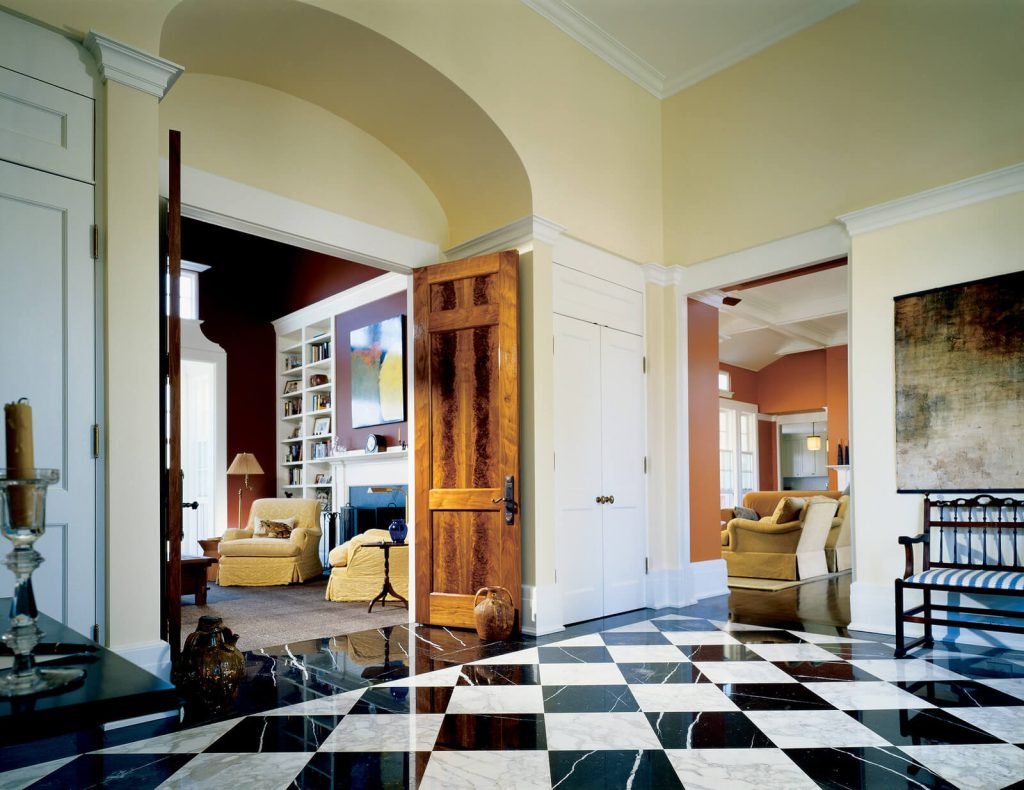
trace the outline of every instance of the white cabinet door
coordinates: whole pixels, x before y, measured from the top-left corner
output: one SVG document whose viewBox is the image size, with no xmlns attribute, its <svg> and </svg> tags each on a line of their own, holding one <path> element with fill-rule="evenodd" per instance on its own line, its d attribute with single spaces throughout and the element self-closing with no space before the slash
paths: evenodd
<svg viewBox="0 0 1024 790">
<path fill-rule="evenodd" d="M 644 559 L 646 555 L 646 526 L 643 497 L 645 440 L 644 435 L 643 340 L 639 336 L 601 327 L 601 383 L 602 495 L 614 497 L 614 502 L 602 505 L 604 561 L 604 614 L 608 615 L 644 607 Z"/>
<path fill-rule="evenodd" d="M 3 373 L 0 401 L 9 402 L 27 396 L 33 408 L 35 465 L 60 469 L 60 481 L 48 491 L 46 533 L 35 545 L 46 560 L 32 578 L 38 609 L 87 635 L 96 621 L 95 463 L 92 458 L 90 436 L 95 417 L 94 314 L 94 263 L 88 251 L 93 211 L 93 187 L 0 160 L 0 347 L 0 369 Z M 11 594 L 13 575 L 0 565 L 0 596 Z M 0 549 L 6 555 L 9 543 Z"/>
<path fill-rule="evenodd" d="M 554 319 L 555 347 L 555 384 L 554 393 L 557 584 L 562 600 L 564 623 L 571 623 L 603 616 L 603 574 L 602 507 L 595 500 L 601 493 L 602 440 L 601 435 L 601 349 L 600 328 L 593 324 L 555 314 Z"/>
</svg>

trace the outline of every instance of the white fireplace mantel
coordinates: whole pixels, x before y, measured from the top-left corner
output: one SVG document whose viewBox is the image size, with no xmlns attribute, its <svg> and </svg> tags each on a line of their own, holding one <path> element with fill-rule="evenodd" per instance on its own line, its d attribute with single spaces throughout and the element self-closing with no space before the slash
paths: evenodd
<svg viewBox="0 0 1024 790">
<path fill-rule="evenodd" d="M 344 455 L 328 458 L 331 468 L 333 492 L 333 501 L 336 509 L 348 503 L 349 498 L 348 491 L 352 486 L 371 486 L 408 485 L 410 480 L 408 450 L 394 450 L 380 453 L 365 453 L 361 451 L 350 451 Z"/>
</svg>

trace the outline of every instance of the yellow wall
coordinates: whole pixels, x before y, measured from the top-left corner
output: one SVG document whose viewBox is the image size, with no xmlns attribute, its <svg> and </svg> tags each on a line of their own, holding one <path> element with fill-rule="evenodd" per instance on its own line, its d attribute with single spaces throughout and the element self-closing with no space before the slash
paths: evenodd
<svg viewBox="0 0 1024 790">
<path fill-rule="evenodd" d="M 841 214 L 1024 160 L 1024 50 L 1020 32 L 1024 27 L 1024 3 L 1004 0 L 866 0 L 672 97 L 664 102 L 665 176 L 665 261 L 688 264 L 825 225 Z"/>
<path fill-rule="evenodd" d="M 852 591 L 853 622 L 892 632 L 892 582 L 903 570 L 903 550 L 897 544 L 898 536 L 919 533 L 921 526 L 921 495 L 896 494 L 895 463 L 894 347 L 894 296 L 1020 270 L 1024 235 L 1024 193 L 1016 194 L 854 237 L 851 256 L 850 400 L 855 584 Z"/>
<path fill-rule="evenodd" d="M 181 130 L 183 163 L 220 176 L 442 246 L 448 242 L 447 220 L 435 195 L 409 165 L 382 144 L 348 122 L 311 103 L 253 83 L 216 76 L 184 73 L 160 105 L 160 144 L 166 157 L 167 128 Z"/>
</svg>

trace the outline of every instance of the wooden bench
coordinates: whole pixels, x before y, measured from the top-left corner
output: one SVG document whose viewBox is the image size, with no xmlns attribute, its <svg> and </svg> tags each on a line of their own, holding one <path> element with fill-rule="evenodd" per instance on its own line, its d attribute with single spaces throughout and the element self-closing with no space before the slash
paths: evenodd
<svg viewBox="0 0 1024 790">
<path fill-rule="evenodd" d="M 1007 608 L 987 608 L 953 605 L 948 600 L 943 604 L 932 603 L 932 592 L 993 596 L 1019 600 L 1024 598 L 1024 500 L 986 495 L 935 499 L 929 495 L 924 498 L 924 530 L 916 537 L 901 536 L 898 541 L 905 549 L 906 565 L 903 577 L 895 580 L 896 657 L 903 658 L 913 647 L 934 645 L 932 625 L 1024 634 L 1024 612 Z M 907 589 L 922 590 L 923 603 L 905 609 L 903 592 Z M 905 640 L 906 623 L 924 624 L 924 636 L 909 642 Z M 922 544 L 922 569 L 914 573 L 914 544 Z M 934 612 L 970 616 L 965 618 L 935 617 Z"/>
</svg>

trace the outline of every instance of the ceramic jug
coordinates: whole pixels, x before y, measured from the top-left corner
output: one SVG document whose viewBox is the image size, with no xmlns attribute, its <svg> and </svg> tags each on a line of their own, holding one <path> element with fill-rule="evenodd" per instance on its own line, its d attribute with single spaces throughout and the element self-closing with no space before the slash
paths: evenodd
<svg viewBox="0 0 1024 790">
<path fill-rule="evenodd" d="M 484 587 L 477 591 L 474 601 L 474 617 L 476 629 L 480 638 L 484 640 L 504 640 L 508 638 L 514 625 L 515 611 L 511 595 L 508 590 L 502 587 Z"/>
<path fill-rule="evenodd" d="M 233 700 L 245 675 L 245 658 L 235 644 L 239 638 L 225 625 L 220 617 L 207 615 L 200 618 L 197 630 L 189 635 L 184 646 L 176 679 L 186 693 L 195 698 L 213 712 L 224 707 Z"/>
</svg>

